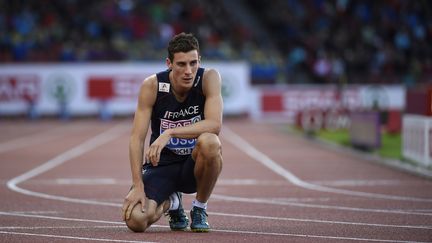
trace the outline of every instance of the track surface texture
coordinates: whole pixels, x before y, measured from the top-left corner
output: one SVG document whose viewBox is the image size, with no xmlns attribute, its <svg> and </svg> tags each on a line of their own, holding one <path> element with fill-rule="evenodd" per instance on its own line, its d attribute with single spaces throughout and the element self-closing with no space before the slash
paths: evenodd
<svg viewBox="0 0 432 243">
<path fill-rule="evenodd" d="M 220 136 L 223 146 L 224 167 L 210 200 L 208 209 L 209 221 L 212 228 L 210 233 L 176 232 L 170 231 L 167 218 L 163 217 L 145 233 L 132 233 L 121 220 L 121 206 L 131 182 L 128 155 L 128 143 L 132 120 L 127 119 L 104 122 L 89 119 L 65 122 L 50 120 L 29 121 L 19 120 L 0 121 L 0 196 L 0 242 L 237 242 L 432 242 L 432 181 L 386 167 L 346 153 L 339 153 L 287 132 L 283 125 L 260 123 L 243 119 L 226 119 Z M 189 212 L 194 195 L 184 195 L 184 207 Z"/>
</svg>

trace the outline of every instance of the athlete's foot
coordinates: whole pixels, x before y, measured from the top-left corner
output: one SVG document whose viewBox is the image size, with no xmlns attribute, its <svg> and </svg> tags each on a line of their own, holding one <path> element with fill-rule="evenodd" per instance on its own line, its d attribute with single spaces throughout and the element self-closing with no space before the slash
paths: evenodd
<svg viewBox="0 0 432 243">
<path fill-rule="evenodd" d="M 194 206 L 191 211 L 190 214 L 192 222 L 191 223 L 190 227 L 193 232 L 209 232 L 210 228 L 207 219 L 208 216 L 205 209 Z"/>
<path fill-rule="evenodd" d="M 186 215 L 182 206 L 182 196 L 180 192 L 175 192 L 176 196 L 177 196 L 179 201 L 179 205 L 178 209 L 174 210 L 169 210 L 168 212 L 170 229 L 174 231 L 179 231 L 186 230 L 189 223 L 189 221 Z"/>
</svg>

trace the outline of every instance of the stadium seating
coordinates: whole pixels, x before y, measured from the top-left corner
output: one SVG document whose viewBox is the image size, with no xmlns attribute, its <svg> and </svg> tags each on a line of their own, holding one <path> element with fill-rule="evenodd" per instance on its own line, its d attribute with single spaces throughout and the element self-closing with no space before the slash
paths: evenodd
<svg viewBox="0 0 432 243">
<path fill-rule="evenodd" d="M 82 0 L 58 1 L 51 0 L 38 1 L 0 1 L 0 63 L 134 61 L 160 60 L 166 56 L 165 45 L 171 36 L 182 31 L 195 33 L 200 40 L 203 58 L 207 60 L 246 60 L 251 63 L 252 84 L 295 83 L 381 83 L 385 84 L 402 83 L 409 85 L 428 80 L 432 74 L 432 56 L 431 5 L 429 1 L 419 1 L 387 0 L 381 1 L 335 0 L 328 1 L 318 0 L 274 0 L 270 2 L 261 0 L 213 1 L 184 0 L 180 2 L 172 0 L 157 1 L 151 0 L 90 1 Z"/>
</svg>

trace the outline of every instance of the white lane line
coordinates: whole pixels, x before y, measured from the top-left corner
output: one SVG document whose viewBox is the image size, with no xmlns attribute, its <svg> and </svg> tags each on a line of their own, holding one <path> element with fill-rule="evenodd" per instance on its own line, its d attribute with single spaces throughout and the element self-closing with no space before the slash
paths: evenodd
<svg viewBox="0 0 432 243">
<path fill-rule="evenodd" d="M 57 214 L 60 212 L 56 211 L 13 211 L 10 213 L 25 214 L 37 214 L 35 215 L 44 214 Z"/>
<path fill-rule="evenodd" d="M 352 225 L 365 226 L 371 227 L 392 228 L 420 229 L 432 230 L 432 226 L 424 225 L 392 225 L 388 224 L 368 223 L 340 221 L 313 219 L 290 218 L 280 217 L 263 216 L 255 215 L 249 215 L 229 213 L 208 212 L 209 215 L 212 215 L 228 217 L 243 218 L 265 220 L 289 221 L 300 222 L 306 222 L 326 224 Z M 37 218 L 44 219 L 56 220 L 71 221 L 83 222 L 100 223 L 109 224 L 124 225 L 124 222 L 115 222 L 111 221 L 95 220 L 81 219 L 60 217 L 54 216 L 38 215 L 21 213 L 9 212 L 0 212 L 0 215 L 8 216 L 23 217 Z"/>
<path fill-rule="evenodd" d="M 105 185 L 111 186 L 114 185 L 126 185 L 130 186 L 130 179 L 126 180 L 110 178 L 58 178 L 56 179 L 36 179 L 32 180 L 31 184 L 33 185 L 37 184 L 50 185 Z M 284 180 L 283 181 L 269 180 L 242 179 L 218 179 L 217 184 L 219 186 L 275 186 L 290 185 L 290 183 Z"/>
<path fill-rule="evenodd" d="M 119 203 L 106 202 L 94 200 L 81 199 L 59 196 L 27 190 L 16 186 L 21 183 L 56 167 L 64 163 L 69 160 L 81 155 L 97 147 L 114 139 L 122 134 L 128 127 L 120 124 L 77 146 L 65 152 L 37 167 L 23 174 L 8 181 L 7 186 L 12 190 L 26 195 L 55 200 L 85 204 L 97 205 L 101 206 L 122 207 Z M 397 210 L 382 210 L 372 209 L 356 208 L 332 206 L 320 205 L 315 205 L 299 203 L 289 202 L 271 201 L 270 203 L 278 205 L 287 205 L 303 207 L 318 208 L 341 210 L 387 213 L 417 215 L 432 215 L 432 214 L 417 212 L 408 212 Z M 232 201 L 252 203 L 269 203 L 268 201 L 245 198 L 234 197 L 219 195 L 213 195 L 220 199 Z"/>
<path fill-rule="evenodd" d="M 55 180 L 56 184 L 65 185 L 113 185 L 118 184 L 118 181 L 112 178 L 60 178 Z"/>
<path fill-rule="evenodd" d="M 94 238 L 82 237 L 78 237 L 62 235 L 61 235 L 39 234 L 35 233 L 15 232 L 5 231 L 0 231 L 0 234 L 20 235 L 27 236 L 47 237 L 48 238 L 68 239 L 79 240 L 96 241 L 109 242 L 119 242 L 138 243 L 150 243 L 152 242 L 144 241 L 139 241 L 123 240 L 119 240 L 104 238 Z"/>
<path fill-rule="evenodd" d="M 246 203 L 266 204 L 275 205 L 282 205 L 291 206 L 323 209 L 340 210 L 356 212 L 381 213 L 393 214 L 410 215 L 432 216 L 432 213 L 426 212 L 420 212 L 409 210 L 391 210 L 381 209 L 361 208 L 338 206 L 333 206 L 320 204 L 316 204 L 296 202 L 291 202 L 284 200 L 277 200 L 253 198 L 249 198 L 229 196 L 217 194 L 212 194 L 211 197 L 213 199 Z M 30 191 L 26 190 L 28 195 L 54 200 L 84 204 L 115 207 L 121 208 L 122 204 L 97 200 L 81 199 L 59 196 L 48 194 Z"/>
<path fill-rule="evenodd" d="M 361 192 L 328 187 L 314 184 L 306 182 L 302 180 L 257 149 L 226 126 L 225 126 L 222 134 L 226 139 L 226 140 L 249 156 L 277 174 L 278 174 L 293 184 L 306 189 L 324 192 L 329 192 L 339 194 L 379 199 L 397 200 L 404 201 L 427 202 L 432 202 L 432 199 L 426 198 L 407 197 L 401 196 L 396 196 L 384 194 Z"/>
<path fill-rule="evenodd" d="M 427 243 L 429 242 L 411 241 L 389 240 L 385 240 L 369 238 L 342 237 L 331 236 L 319 235 L 293 234 L 285 233 L 271 233 L 261 232 L 245 231 L 223 230 L 217 230 L 212 229 L 211 232 L 237 233 L 244 234 L 251 234 L 256 235 L 260 234 L 263 235 L 282 236 L 286 236 L 306 238 L 324 239 L 343 240 L 361 241 L 372 242 L 382 242 L 403 243 Z M 8 234 L 30 236 L 35 236 L 53 238 L 69 239 L 80 240 L 97 241 L 110 242 L 120 242 L 141 243 L 150 243 L 146 241 L 115 240 L 104 238 L 96 238 L 78 237 L 59 235 L 40 234 L 16 232 L 0 231 L 0 234 Z"/>
<path fill-rule="evenodd" d="M 0 229 L 3 230 L 31 230 L 50 229 L 88 229 L 93 228 L 97 229 L 116 228 L 125 228 L 125 226 L 123 225 L 119 225 L 117 226 L 35 226 L 31 227 L 19 226 L 0 226 Z"/>
<path fill-rule="evenodd" d="M 7 184 L 8 188 L 16 192 L 31 196 L 34 196 L 49 199 L 72 202 L 100 205 L 115 206 L 111 203 L 104 203 L 93 201 L 81 199 L 73 199 L 65 197 L 59 196 L 55 196 L 48 194 L 43 193 L 35 192 L 18 187 L 18 183 L 19 184 L 41 174 L 54 168 L 66 162 L 98 147 L 118 137 L 124 133 L 130 127 L 120 124 L 92 138 L 63 153 L 39 166 L 23 174 L 8 181 Z"/>
<path fill-rule="evenodd" d="M 8 216 L 23 217 L 35 218 L 46 219 L 54 220 L 71 221 L 81 222 L 100 223 L 109 224 L 124 225 L 124 222 L 119 222 L 121 221 L 116 222 L 112 221 L 96 220 L 82 219 L 75 218 L 71 218 L 52 216 L 41 215 L 25 214 L 21 213 L 5 212 L 1 212 L 0 210 L 0 215 Z"/>
<path fill-rule="evenodd" d="M 122 186 L 126 185 L 130 186 L 131 181 L 130 180 L 123 180 L 111 178 L 58 178 L 56 179 L 33 179 L 31 182 L 32 185 L 51 185 L 53 186 L 58 185 L 65 186 L 69 185 L 80 186 L 80 185 L 87 186 L 99 185 L 104 186 L 102 185 L 113 186 Z M 5 184 L 8 182 L 6 181 L 3 183 Z M 2 182 L 1 179 L 0 182 Z"/>
<path fill-rule="evenodd" d="M 32 185 L 36 184 L 53 185 L 110 185 L 108 186 L 117 185 L 130 185 L 130 179 L 121 179 L 109 178 L 91 177 L 89 178 L 68 178 L 46 179 L 36 179 L 32 180 Z M 393 180 L 329 180 L 325 181 L 307 181 L 310 183 L 323 186 L 327 186 L 362 187 L 368 186 L 372 187 L 379 186 L 398 186 L 409 185 L 413 186 L 418 185 L 424 185 L 424 183 L 415 183 L 407 181 Z M 235 179 L 233 178 L 229 179 L 219 178 L 217 182 L 217 186 L 285 186 L 292 185 L 289 181 L 283 180 L 268 180 L 246 179 Z M 0 180 L 0 183 L 7 183 L 4 180 Z"/>
<path fill-rule="evenodd" d="M 287 185 L 289 184 L 285 181 L 267 180 L 246 179 L 245 179 L 222 179 L 222 178 L 217 180 L 217 186 L 278 186 Z"/>
<path fill-rule="evenodd" d="M 295 202 L 290 202 L 279 200 L 264 199 L 254 198 L 246 198 L 230 196 L 223 195 L 217 194 L 212 194 L 210 198 L 215 199 L 230 201 L 249 203 L 264 204 L 281 205 L 312 208 L 327 209 L 339 210 L 348 211 L 358 212 L 379 213 L 411 215 L 432 216 L 432 213 L 418 212 L 414 212 L 406 210 L 398 210 L 400 209 L 394 210 L 381 209 L 365 208 L 360 208 L 339 206 L 335 206 L 319 204 L 315 204 Z"/>
<path fill-rule="evenodd" d="M 15 178 L 8 182 L 8 187 L 11 188 L 18 189 L 17 184 L 32 178 L 53 168 L 62 164 L 67 161 L 95 148 L 111 140 L 99 138 L 110 132 L 106 132 L 94 138 L 89 140 L 84 143 L 85 146 L 78 146 L 62 154 L 40 166 L 20 176 Z M 385 242 L 389 242 L 388 240 L 353 238 L 342 237 L 322 236 L 305 235 L 291 234 L 269 233 L 246 231 L 215 230 L 214 231 L 228 232 L 243 233 L 260 234 L 283 235 L 290 236 L 313 237 L 329 239 L 342 239 L 361 240 Z M 84 200 L 67 198 L 65 197 L 59 197 L 46 194 L 36 193 L 26 190 L 20 188 L 19 192 L 29 195 L 38 196 L 45 195 L 42 197 L 48 196 L 47 198 L 59 200 L 72 201 L 80 203 L 89 203 L 94 204 L 101 205 L 101 202 Z M 48 235 L 36 234 L 31 234 L 34 235 L 50 237 L 70 237 L 68 236 Z M 102 241 L 106 239 L 96 239 L 88 238 L 88 240 L 93 240 Z M 119 206 L 119 204 L 104 204 L 110 206 Z M 61 217 L 50 217 L 50 218 L 59 220 Z M 93 222 L 108 222 L 110 221 L 97 221 L 93 220 Z M 17 232 L 0 232 L 8 234 Z M 390 241 L 393 242 L 405 242 L 403 241 Z M 18 233 L 21 234 L 25 234 L 30 235 L 27 233 Z M 119 222 L 109 222 L 111 223 L 117 223 Z M 79 221 L 79 218 L 74 220 Z M 86 237 L 81 239 L 87 239 Z"/>
<path fill-rule="evenodd" d="M 418 225 L 392 225 L 388 224 L 368 223 L 354 222 L 342 221 L 322 220 L 312 219 L 290 218 L 274 217 L 268 216 L 246 215 L 241 214 L 225 213 L 209 212 L 208 215 L 214 215 L 228 217 L 248 218 L 253 219 L 272 220 L 285 221 L 302 222 L 315 223 L 330 224 L 353 225 L 357 226 L 378 227 L 398 228 L 413 229 L 419 229 L 432 230 L 432 226 Z"/>
<path fill-rule="evenodd" d="M 408 209 L 405 211 L 420 212 L 425 212 L 432 213 L 432 209 Z"/>
<path fill-rule="evenodd" d="M 32 180 L 31 184 L 34 185 L 36 184 L 41 185 L 88 185 L 109 185 L 107 186 L 119 185 L 121 186 L 126 185 L 130 186 L 130 179 L 126 179 L 102 178 L 58 178 L 56 179 L 36 179 Z M 290 183 L 284 180 L 283 181 L 269 180 L 242 179 L 241 179 L 222 179 L 218 179 L 217 186 L 275 186 L 290 185 Z M 0 180 L 0 183 L 7 183 L 7 181 Z"/>
<path fill-rule="evenodd" d="M 317 185 L 330 186 L 343 186 L 348 187 L 369 186 L 373 187 L 378 186 L 400 186 L 408 183 L 402 183 L 402 181 L 398 180 L 334 180 L 332 181 L 311 181 L 309 182 Z"/>
<path fill-rule="evenodd" d="M 401 243 L 431 243 L 429 242 L 412 241 L 392 240 L 388 240 L 369 238 L 344 237 L 336 236 L 316 235 L 304 234 L 282 233 L 260 232 L 259 234 L 263 235 L 282 236 L 286 236 L 304 238 L 311 239 L 309 238 L 322 239 L 343 240 L 362 241 L 371 242 L 382 242 Z M 217 230 L 211 229 L 211 231 L 219 232 L 232 233 L 253 234 L 257 234 L 256 232 L 250 231 L 244 231 L 222 230 Z"/>
<path fill-rule="evenodd" d="M 130 185 L 130 179 L 100 178 L 93 178 L 68 178 L 46 179 L 35 179 L 31 181 L 32 186 L 36 184 L 51 185 L 106 185 L 110 186 L 117 185 L 117 186 Z M 334 180 L 332 181 L 309 181 L 309 183 L 325 186 L 336 186 L 353 187 L 366 186 L 370 187 L 381 186 L 398 186 L 411 184 L 411 186 L 417 185 L 412 183 L 394 180 Z M 216 184 L 218 186 L 292 186 L 291 182 L 284 180 L 268 180 L 246 179 L 227 179 L 219 178 Z M 7 181 L 0 180 L 0 183 L 7 183 Z"/>
<path fill-rule="evenodd" d="M 406 243 L 410 242 L 415 243 L 422 243 L 424 242 L 412 241 L 388 240 L 368 238 L 344 237 L 335 236 L 317 235 L 304 234 L 282 233 L 270 232 L 248 231 L 237 230 L 215 229 L 211 229 L 212 232 L 220 232 L 240 234 L 266 235 L 279 236 L 286 236 L 308 238 L 333 239 L 344 240 L 366 241 L 373 242 L 393 242 Z M 105 223 L 118 225 L 123 223 L 124 222 L 107 221 L 95 220 L 72 218 L 67 218 L 55 217 L 39 215 L 32 215 L 16 214 L 4 212 L 0 212 L 0 215 L 5 215 L 25 217 L 39 218 L 70 221 L 85 222 Z M 151 228 L 167 228 L 170 226 L 162 225 L 152 225 Z M 278 220 L 281 218 L 271 217 L 265 217 L 265 219 Z M 234 214 L 219 214 L 222 216 L 230 216 Z M 2 231 L 5 233 L 16 233 L 14 232 Z M 243 216 L 243 215 L 233 215 L 236 217 Z M 253 218 L 251 215 L 249 218 Z M 372 224 L 368 226 L 373 226 Z"/>
</svg>

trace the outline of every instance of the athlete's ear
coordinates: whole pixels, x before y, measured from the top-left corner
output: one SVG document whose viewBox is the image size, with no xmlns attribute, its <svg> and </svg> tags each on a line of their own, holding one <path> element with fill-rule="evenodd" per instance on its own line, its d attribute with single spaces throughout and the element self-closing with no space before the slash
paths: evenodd
<svg viewBox="0 0 432 243">
<path fill-rule="evenodd" d="M 172 64 L 169 58 L 166 58 L 166 64 L 168 68 L 168 69 L 172 69 Z"/>
</svg>

